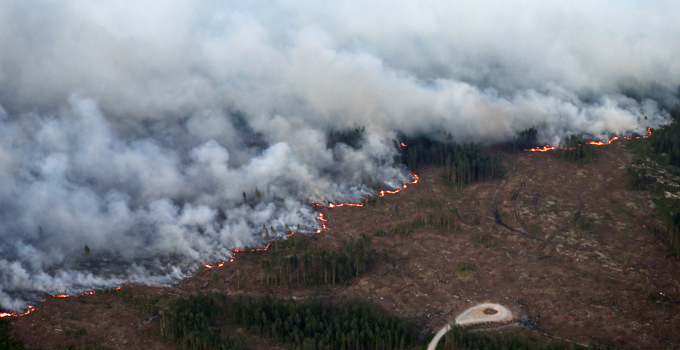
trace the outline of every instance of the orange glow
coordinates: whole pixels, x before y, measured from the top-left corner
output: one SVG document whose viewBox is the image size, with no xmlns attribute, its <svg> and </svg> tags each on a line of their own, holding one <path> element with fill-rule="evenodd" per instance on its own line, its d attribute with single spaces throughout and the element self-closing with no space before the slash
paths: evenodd
<svg viewBox="0 0 680 350">
<path fill-rule="evenodd" d="M 327 206 L 314 202 L 311 203 L 319 207 L 334 208 L 346 206 L 349 207 L 363 207 L 364 203 L 343 203 L 337 204 L 329 203 Z M 326 222 L 328 221 L 324 218 L 323 213 L 319 213 L 317 217 L 321 224 L 322 228 L 315 230 L 317 234 L 322 232 L 327 229 Z M 394 194 L 399 192 L 406 188 L 407 188 L 407 184 L 403 184 L 402 188 L 397 190 L 391 191 L 382 191 L 378 194 L 382 197 L 386 194 Z M 215 265 L 206 264 L 203 266 L 209 269 L 217 267 L 223 267 L 226 262 L 221 262 Z M 238 248 L 234 249 L 232 258 L 230 258 L 229 262 L 233 262 L 237 252 L 244 252 L 247 250 Z M 265 248 L 250 249 L 251 252 L 260 251 L 267 251 L 271 244 L 270 242 Z M 408 184 L 415 184 L 419 182 L 419 178 L 415 173 L 413 175 L 415 179 Z M 290 237 L 296 233 L 292 232 L 286 236 Z"/>
<path fill-rule="evenodd" d="M 209 269 L 218 267 L 222 267 L 227 263 L 225 262 L 220 262 L 219 264 L 213 265 L 206 264 L 203 266 Z M 234 261 L 235 254 L 239 252 L 245 252 L 246 250 L 247 249 L 243 249 L 237 248 L 233 250 L 233 255 L 234 257 L 230 258 L 229 262 L 233 262 Z M 265 248 L 260 248 L 250 249 L 249 251 L 253 252 L 260 251 L 267 251 L 271 244 L 270 242 Z M 295 232 L 291 232 L 288 236 L 288 237 L 292 236 Z"/>
<path fill-rule="evenodd" d="M 208 268 L 220 267 L 224 266 L 225 262 L 222 262 L 216 265 L 207 265 L 209 264 L 203 265 Z"/>
<path fill-rule="evenodd" d="M 403 147 L 407 147 L 407 144 L 406 144 L 402 142 L 401 145 Z"/>
<path fill-rule="evenodd" d="M 321 222 L 322 228 L 317 230 L 317 233 L 320 233 L 327 229 L 326 224 L 327 220 L 323 218 L 323 213 L 319 213 L 319 214 L 317 217 L 317 219 Z"/>
<path fill-rule="evenodd" d="M 544 152 L 557 149 L 555 147 L 547 145 L 546 146 L 534 148 L 529 149 L 525 149 L 525 151 L 538 152 Z"/>
<path fill-rule="evenodd" d="M 408 184 L 404 183 L 401 189 L 394 190 L 392 191 L 388 191 L 384 190 L 379 192 L 379 197 L 383 197 L 387 194 L 395 194 L 400 192 L 408 187 L 408 185 L 418 183 L 419 178 L 416 174 L 412 174 L 415 179 Z M 330 208 L 334 208 L 347 206 L 354 207 L 363 207 L 365 203 L 342 203 L 338 204 L 330 203 L 327 206 L 322 204 L 313 202 L 316 206 Z"/>
<path fill-rule="evenodd" d="M 28 306 L 28 310 L 24 313 L 23 314 L 7 313 L 0 313 L 0 318 L 17 316 L 23 316 L 28 314 L 34 311 L 36 309 L 32 306 Z M 85 295 L 92 295 L 96 293 L 98 291 L 91 291 L 89 292 L 85 292 L 81 294 L 75 295 L 60 294 L 58 295 L 50 295 L 55 298 L 60 298 L 77 297 Z M 111 289 L 115 290 L 119 290 L 123 287 L 117 287 Z M 44 302 L 47 299 L 43 299 Z"/>
<path fill-rule="evenodd" d="M 15 317 L 24 316 L 29 314 L 35 310 L 36 309 L 32 306 L 28 306 L 28 310 L 24 313 L 20 314 L 10 313 L 0 313 L 0 318 L 9 317 Z"/>
<path fill-rule="evenodd" d="M 345 206 L 356 207 L 363 207 L 363 203 L 353 204 L 355 203 L 348 203 L 334 204 L 329 202 L 328 206 L 326 207 L 330 208 L 341 207 Z"/>
<path fill-rule="evenodd" d="M 92 295 L 96 293 L 96 291 L 89 291 L 91 292 L 86 292 L 76 295 L 58 294 L 60 295 L 51 295 L 52 297 L 57 298 L 58 298 L 77 297 L 85 295 Z M 113 288 L 114 290 L 118 290 L 122 288 L 120 287 L 116 287 L 118 288 Z"/>
<path fill-rule="evenodd" d="M 597 146 L 608 145 L 617 140 L 622 139 L 630 140 L 635 139 L 644 138 L 648 138 L 652 134 L 651 128 L 647 128 L 648 135 L 643 136 L 631 137 L 627 137 L 619 135 L 612 138 L 606 142 L 599 141 L 595 141 L 587 142 L 587 144 Z M 529 149 L 525 149 L 525 151 L 536 152 L 544 152 L 552 150 L 559 149 L 565 150 L 565 148 L 558 148 L 548 145 Z M 574 148 L 569 148 L 570 150 Z"/>
</svg>

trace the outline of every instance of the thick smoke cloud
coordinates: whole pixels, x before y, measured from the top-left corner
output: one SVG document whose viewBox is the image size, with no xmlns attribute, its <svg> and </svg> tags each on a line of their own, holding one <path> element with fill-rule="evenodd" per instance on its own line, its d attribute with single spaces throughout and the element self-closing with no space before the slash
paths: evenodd
<svg viewBox="0 0 680 350">
<path fill-rule="evenodd" d="M 21 310 L 40 293 L 74 292 L 130 281 L 166 283 L 190 274 L 200 263 L 228 259 L 233 248 L 261 243 L 260 227 L 316 229 L 313 201 L 356 201 L 369 194 L 372 181 L 393 188 L 408 180 L 404 170 L 393 164 L 392 138 L 398 133 L 440 136 L 449 132 L 458 142 L 490 142 L 504 140 L 529 127 L 537 126 L 541 140 L 555 145 L 568 134 L 583 133 L 598 138 L 637 132 L 669 122 L 668 108 L 676 104 L 680 73 L 677 2 L 595 1 L 548 2 L 533 0 L 514 2 L 490 1 L 428 2 L 346 1 L 334 4 L 304 2 L 149 0 L 129 4 L 116 1 L 68 1 L 8 0 L 0 4 L 0 194 L 0 309 Z M 340 144 L 327 148 L 326 131 L 364 125 L 367 131 L 359 149 Z"/>
</svg>

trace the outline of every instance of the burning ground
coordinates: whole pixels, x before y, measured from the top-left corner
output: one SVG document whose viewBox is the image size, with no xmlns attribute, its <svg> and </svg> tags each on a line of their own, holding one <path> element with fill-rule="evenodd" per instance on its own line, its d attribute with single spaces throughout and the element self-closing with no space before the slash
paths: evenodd
<svg viewBox="0 0 680 350">
<path fill-rule="evenodd" d="M 158 313 L 173 297 L 203 291 L 257 295 L 266 293 L 293 298 L 320 295 L 331 300 L 372 300 L 382 309 L 415 320 L 424 332 L 438 329 L 468 307 L 481 302 L 498 302 L 510 308 L 518 322 L 531 329 L 580 343 L 592 342 L 629 348 L 649 348 L 672 347 L 680 342 L 673 330 L 679 327 L 680 267 L 662 243 L 658 233 L 659 219 L 650 195 L 644 192 L 626 190 L 622 179 L 630 158 L 620 141 L 595 149 L 596 162 L 586 165 L 577 165 L 559 159 L 549 152 L 506 154 L 507 176 L 500 180 L 477 183 L 459 191 L 442 181 L 444 170 L 437 167 L 421 168 L 419 183 L 398 194 L 387 196 L 363 208 L 343 207 L 321 209 L 329 227 L 322 233 L 298 238 L 309 249 L 339 250 L 343 240 L 371 236 L 374 261 L 368 270 L 340 285 L 315 285 L 266 283 L 263 265 L 270 253 L 237 253 L 235 261 L 212 269 L 204 268 L 172 289 L 127 285 L 119 292 L 103 293 L 71 298 L 49 298 L 28 315 L 13 319 L 14 335 L 30 346 L 52 348 L 74 339 L 87 344 L 98 342 L 105 347 L 150 348 L 171 346 L 158 338 Z M 242 334 L 256 348 L 266 348 L 264 341 L 247 332 Z M 435 221 L 439 213 L 447 213 L 452 219 Z M 67 328 L 79 333 L 77 337 L 63 333 Z"/>
</svg>

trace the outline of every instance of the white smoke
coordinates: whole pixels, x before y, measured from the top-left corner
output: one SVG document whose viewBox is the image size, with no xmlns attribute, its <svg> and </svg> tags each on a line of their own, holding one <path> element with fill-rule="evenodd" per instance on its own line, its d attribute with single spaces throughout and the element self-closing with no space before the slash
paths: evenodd
<svg viewBox="0 0 680 350">
<path fill-rule="evenodd" d="M 152 274 L 162 274 L 166 282 L 184 276 L 199 263 L 229 259 L 233 249 L 261 243 L 263 238 L 256 235 L 262 227 L 273 228 L 283 235 L 285 226 L 310 231 L 318 227 L 311 201 L 358 201 L 370 192 L 363 183 L 368 177 L 393 185 L 407 180 L 407 175 L 390 161 L 396 151 L 387 145 L 390 140 L 369 132 L 359 151 L 344 145 L 328 150 L 323 132 L 300 125 L 294 126 L 281 116 L 261 117 L 239 127 L 245 130 L 236 133 L 238 119 L 222 113 L 200 112 L 168 128 L 161 122 L 151 122 L 146 129 L 147 136 L 118 134 L 93 100 L 74 95 L 66 107 L 52 115 L 28 114 L 5 117 L 0 125 L 0 149 L 2 153 L 0 230 L 2 257 L 0 261 L 0 306 L 16 310 L 25 306 L 23 299 L 12 296 L 26 291 L 72 292 L 134 280 L 153 281 Z M 168 136 L 172 128 L 185 128 L 178 137 Z M 248 134 L 262 140 L 249 146 Z M 101 261 L 119 266 L 111 272 Z"/>
<path fill-rule="evenodd" d="M 0 200 L 0 308 L 21 310 L 36 292 L 71 293 L 131 280 L 166 282 L 185 276 L 201 263 L 228 259 L 232 249 L 260 243 L 260 227 L 316 229 L 313 201 L 357 201 L 369 193 L 369 181 L 395 187 L 408 180 L 404 171 L 393 163 L 392 139 L 398 132 L 410 135 L 450 133 L 456 141 L 501 142 L 530 127 L 538 127 L 540 140 L 554 145 L 570 134 L 581 133 L 604 139 L 615 134 L 640 133 L 669 121 L 667 109 L 676 103 L 680 75 L 678 2 L 590 1 L 548 2 L 529 0 L 510 3 L 499 1 L 417 2 L 353 1 L 331 4 L 302 2 L 153 0 L 136 2 L 7 0 L 0 4 Z M 326 131 L 365 126 L 365 136 L 358 150 L 342 144 L 327 149 Z"/>
</svg>

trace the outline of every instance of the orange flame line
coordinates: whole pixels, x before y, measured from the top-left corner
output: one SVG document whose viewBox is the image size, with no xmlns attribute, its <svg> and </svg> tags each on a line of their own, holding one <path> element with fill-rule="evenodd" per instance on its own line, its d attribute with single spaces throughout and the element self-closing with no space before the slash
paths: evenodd
<svg viewBox="0 0 680 350">
<path fill-rule="evenodd" d="M 353 207 L 363 207 L 364 203 L 344 203 L 336 204 L 330 203 L 326 206 L 318 203 L 312 202 L 314 204 L 319 207 L 334 208 L 346 206 Z M 323 215 L 323 213 L 319 213 L 316 219 L 319 220 L 323 228 L 317 229 L 316 234 L 321 233 L 327 229 L 326 220 Z M 383 198 L 385 194 L 394 194 L 398 193 L 407 188 L 407 184 L 405 183 L 402 188 L 397 190 L 391 191 L 381 191 L 379 195 Z M 225 262 L 221 262 L 215 265 L 204 264 L 204 267 L 211 269 L 216 267 L 220 267 L 224 266 Z M 252 249 L 248 250 L 252 252 L 261 251 L 267 251 L 272 243 L 269 243 L 265 248 L 260 248 Z M 247 250 L 243 249 L 236 248 L 232 257 L 228 262 L 233 262 L 235 258 L 236 253 L 240 252 L 244 252 Z M 413 174 L 415 180 L 411 181 L 408 185 L 418 183 L 419 177 L 415 174 Z M 290 237 L 296 233 L 291 231 L 292 232 L 286 236 Z"/>
<path fill-rule="evenodd" d="M 24 313 L 20 314 L 12 313 L 0 313 L 0 318 L 9 317 L 15 317 L 24 316 L 34 311 L 36 307 L 30 306 L 28 306 L 28 310 Z M 79 297 L 79 296 L 90 295 L 97 293 L 96 289 L 95 291 L 85 292 L 80 294 L 74 295 L 61 294 L 55 295 L 51 295 L 51 297 L 58 298 Z M 119 290 L 123 287 L 114 287 L 116 288 L 111 288 L 114 290 Z M 43 299 L 44 302 L 47 299 Z"/>
<path fill-rule="evenodd" d="M 24 313 L 20 314 L 10 313 L 0 313 L 0 318 L 9 317 L 15 317 L 24 316 L 29 314 L 35 310 L 36 309 L 32 306 L 28 306 L 28 310 Z"/>
<path fill-rule="evenodd" d="M 608 145 L 615 141 L 619 139 L 623 139 L 630 140 L 635 139 L 646 138 L 650 137 L 652 132 L 651 128 L 647 128 L 648 134 L 649 135 L 633 137 L 628 137 L 620 135 L 612 138 L 606 142 L 598 141 L 592 141 L 586 143 L 588 144 L 597 146 Z M 524 151 L 537 152 L 544 152 L 557 149 L 566 150 L 571 150 L 575 148 L 570 148 L 566 149 L 566 148 L 557 147 L 546 145 L 546 146 L 527 149 Z"/>
</svg>

